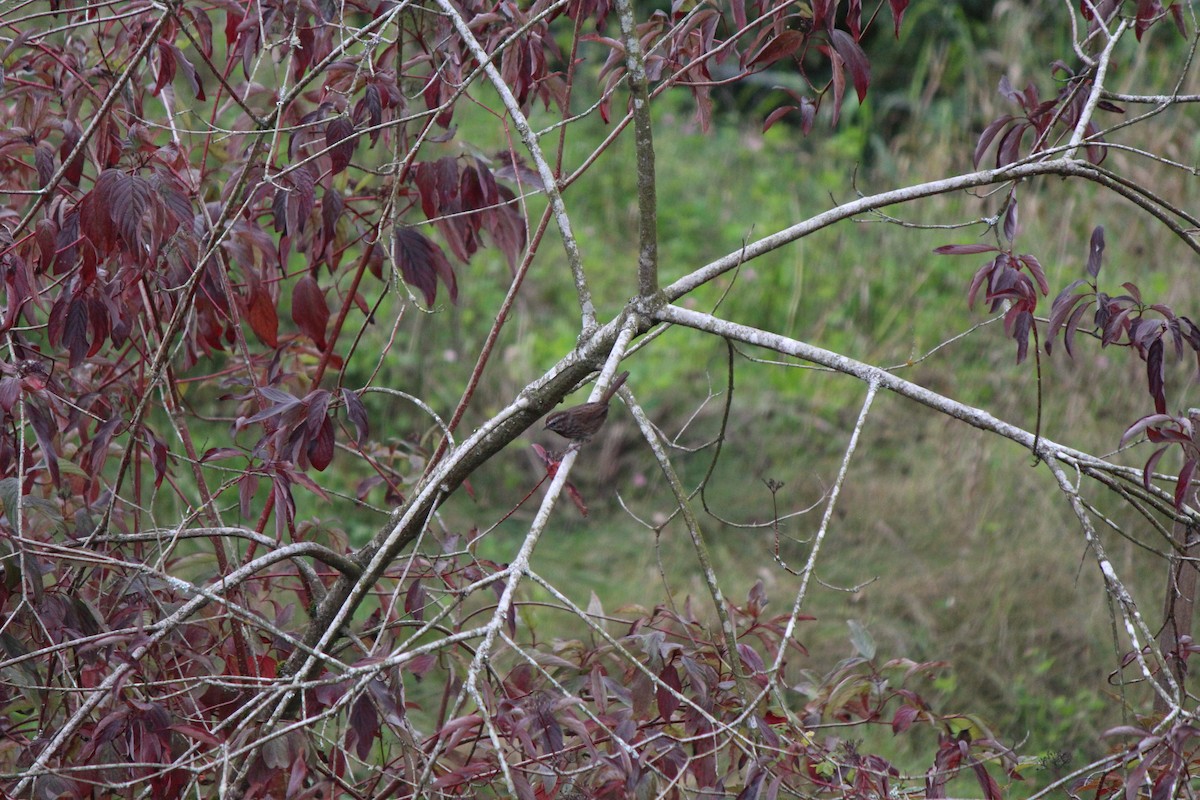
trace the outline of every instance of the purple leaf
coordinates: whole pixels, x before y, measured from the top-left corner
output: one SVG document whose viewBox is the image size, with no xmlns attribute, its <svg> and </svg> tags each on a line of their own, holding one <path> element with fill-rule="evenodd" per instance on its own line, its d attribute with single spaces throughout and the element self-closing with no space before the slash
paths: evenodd
<svg viewBox="0 0 1200 800">
<path fill-rule="evenodd" d="M 890 9 L 894 20 L 894 35 L 898 40 L 902 19 L 905 11 L 909 4 L 909 0 L 889 0 Z"/>
<path fill-rule="evenodd" d="M 986 252 L 998 252 L 998 248 L 990 245 L 980 244 L 954 244 L 952 245 L 944 245 L 934 249 L 934 254 L 953 255 L 976 254 Z"/>
<path fill-rule="evenodd" d="M 404 226 L 397 226 L 394 233 L 393 255 L 404 281 L 422 293 L 428 306 L 433 306 L 436 299 L 436 284 L 439 277 L 447 286 L 453 304 L 457 299 L 457 286 L 454 272 L 441 248 L 424 235 L 412 228 Z"/>
<path fill-rule="evenodd" d="M 860 46 L 851 35 L 839 29 L 833 29 L 831 36 L 833 46 L 841 57 L 849 71 L 860 103 L 865 99 L 870 82 L 870 64 L 865 54 Z"/>
<path fill-rule="evenodd" d="M 1165 446 L 1155 451 L 1147 460 L 1143 469 L 1143 483 L 1146 489 L 1150 491 L 1153 474 L 1158 462 L 1161 458 L 1171 447 Z"/>
<path fill-rule="evenodd" d="M 342 399 L 345 405 L 347 417 L 355 427 L 355 440 L 361 447 L 369 437 L 369 424 L 365 407 L 357 393 L 343 386 L 342 391 Z"/>
<path fill-rule="evenodd" d="M 1157 413 L 1142 417 L 1127 428 L 1120 439 L 1119 446 L 1123 447 L 1134 438 L 1151 427 L 1157 426 L 1172 421 L 1172 417 L 1163 413 Z"/>
<path fill-rule="evenodd" d="M 355 149 L 355 141 L 354 126 L 349 119 L 340 116 L 331 120 L 326 127 L 325 139 L 326 147 L 332 148 L 328 151 L 332 161 L 332 173 L 336 174 L 344 170 L 349 165 Z"/>
<path fill-rule="evenodd" d="M 1097 277 L 1102 265 L 1102 255 L 1105 248 L 1104 231 L 1103 226 L 1096 226 L 1092 232 L 1087 263 L 1087 273 L 1094 279 Z"/>
<path fill-rule="evenodd" d="M 1174 494 L 1175 506 L 1177 510 L 1181 510 L 1186 500 L 1187 494 L 1197 466 L 1197 459 L 1191 458 L 1186 461 L 1181 470 L 1177 480 Z"/>
<path fill-rule="evenodd" d="M 994 120 L 984 129 L 979 138 L 976 145 L 973 157 L 973 164 L 975 168 L 978 168 L 984 154 L 994 139 L 1004 127 L 1014 120 L 1014 116 L 1006 114 Z"/>
<path fill-rule="evenodd" d="M 1018 228 L 1018 203 L 1015 196 L 1010 195 L 1010 201 L 1007 208 L 1003 224 L 1003 234 L 1006 240 L 1012 242 L 1016 235 Z"/>
<path fill-rule="evenodd" d="M 1160 413 L 1166 413 L 1166 402 L 1164 388 L 1164 346 L 1161 337 L 1154 340 L 1149 347 L 1146 358 L 1148 385 L 1149 391 L 1154 400 L 1156 411 Z"/>
</svg>

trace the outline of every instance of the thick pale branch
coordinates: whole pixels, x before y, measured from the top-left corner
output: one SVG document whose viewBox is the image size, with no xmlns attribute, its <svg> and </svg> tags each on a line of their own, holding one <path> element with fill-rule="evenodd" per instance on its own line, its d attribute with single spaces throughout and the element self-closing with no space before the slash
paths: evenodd
<svg viewBox="0 0 1200 800">
<path fill-rule="evenodd" d="M 694 271 L 664 288 L 664 294 L 669 301 L 677 300 L 724 273 L 756 258 L 839 222 L 888 206 L 977 187 L 1004 183 L 1037 176 L 1060 175 L 1087 179 L 1117 191 L 1149 212 L 1165 224 L 1195 252 L 1200 253 L 1200 243 L 1158 206 L 1128 187 L 1118 183 L 1091 164 L 1061 158 L 1052 160 L 1010 165 L 1000 169 L 985 170 L 905 187 L 861 198 L 848 202 L 744 246 Z"/>
<path fill-rule="evenodd" d="M 712 315 L 668 305 L 658 310 L 654 315 L 661 321 L 682 325 L 805 360 L 857 378 L 868 384 L 872 383 L 979 429 L 997 434 L 1033 451 L 1040 458 L 1054 458 L 1086 470 L 1118 473 L 1131 482 L 1141 484 L 1141 470 L 1117 466 L 1087 453 L 1057 443 L 999 419 L 986 411 L 952 399 L 899 377 L 885 370 L 834 352 L 788 337 L 717 318 Z M 1185 509 L 1184 518 L 1200 520 L 1192 509 Z"/>
<path fill-rule="evenodd" d="M 639 245 L 638 268 L 639 294 L 647 298 L 658 291 L 657 207 L 654 148 L 650 113 L 648 84 L 643 55 L 637 35 L 631 0 L 616 0 L 625 52 L 632 102 L 636 153 L 639 214 Z"/>
</svg>

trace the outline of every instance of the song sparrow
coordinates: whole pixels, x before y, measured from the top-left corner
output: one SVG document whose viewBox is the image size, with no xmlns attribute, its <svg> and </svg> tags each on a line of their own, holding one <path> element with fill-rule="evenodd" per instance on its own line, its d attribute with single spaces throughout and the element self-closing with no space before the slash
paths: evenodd
<svg viewBox="0 0 1200 800">
<path fill-rule="evenodd" d="M 578 405 L 553 413 L 547 417 L 545 429 L 551 430 L 568 439 L 581 443 L 591 438 L 605 422 L 609 408 L 609 401 L 629 376 L 629 372 L 625 371 L 616 377 L 598 401 Z"/>
</svg>

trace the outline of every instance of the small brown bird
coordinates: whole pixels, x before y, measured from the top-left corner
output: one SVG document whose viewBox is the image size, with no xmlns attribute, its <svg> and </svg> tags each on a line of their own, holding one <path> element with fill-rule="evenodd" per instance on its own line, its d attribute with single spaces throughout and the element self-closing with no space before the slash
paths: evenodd
<svg viewBox="0 0 1200 800">
<path fill-rule="evenodd" d="M 608 413 L 610 400 L 629 376 L 629 372 L 625 371 L 616 377 L 601 397 L 596 401 L 577 405 L 551 414 L 547 417 L 545 428 L 573 441 L 580 442 L 587 441 L 598 431 L 605 421 Z"/>
</svg>

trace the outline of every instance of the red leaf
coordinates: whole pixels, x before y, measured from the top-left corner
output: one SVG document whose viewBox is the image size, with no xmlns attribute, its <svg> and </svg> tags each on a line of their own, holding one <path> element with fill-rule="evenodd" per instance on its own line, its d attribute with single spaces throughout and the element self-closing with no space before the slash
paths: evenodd
<svg viewBox="0 0 1200 800">
<path fill-rule="evenodd" d="M 998 133 L 1015 118 L 1010 115 L 1003 115 L 990 123 L 981 134 L 976 145 L 973 157 L 973 164 L 975 168 L 978 168 L 984 154 Z"/>
<path fill-rule="evenodd" d="M 890 9 L 894 19 L 894 26 L 895 36 L 898 40 L 902 19 L 905 11 L 909 4 L 909 0 L 889 0 Z"/>
<path fill-rule="evenodd" d="M 670 722 L 679 705 L 679 700 L 677 695 L 681 690 L 682 686 L 678 671 L 672 664 L 666 664 L 658 676 L 663 685 L 658 685 L 656 689 L 656 697 L 659 714 L 665 722 Z"/>
<path fill-rule="evenodd" d="M 111 212 L 113 221 L 130 251 L 140 250 L 141 238 L 141 225 L 145 211 L 150 199 L 150 188 L 147 182 L 139 176 L 126 176 L 116 188 L 113 199 L 115 204 Z"/>
<path fill-rule="evenodd" d="M 986 252 L 998 252 L 998 249 L 994 246 L 982 244 L 963 244 L 959 245 L 946 245 L 933 249 L 935 254 L 957 255 L 970 254 L 976 254 Z"/>
<path fill-rule="evenodd" d="M 331 463 L 334 453 L 334 432 L 331 420 L 326 416 L 316 436 L 309 441 L 306 454 L 313 467 L 320 471 L 324 471 Z"/>
<path fill-rule="evenodd" d="M 1187 493 L 1192 481 L 1197 465 L 1197 461 L 1194 457 L 1186 461 L 1180 472 L 1176 485 L 1174 497 L 1177 510 L 1181 510 L 1186 501 Z"/>
<path fill-rule="evenodd" d="M 326 127 L 325 139 L 327 147 L 331 148 L 329 152 L 332 162 L 332 173 L 336 174 L 344 170 L 349 165 L 354 153 L 355 141 L 354 127 L 351 121 L 345 117 L 340 116 L 331 120 Z"/>
<path fill-rule="evenodd" d="M 404 611 L 418 621 L 423 620 L 426 601 L 423 585 L 420 579 L 413 581 L 406 593 L 404 603 Z"/>
<path fill-rule="evenodd" d="M 63 140 L 59 150 L 60 159 L 65 161 L 81 139 L 82 132 L 78 125 L 72 120 L 67 120 L 63 126 Z M 64 175 L 64 179 L 77 186 L 83 173 L 85 152 L 81 150 L 71 161 Z"/>
<path fill-rule="evenodd" d="M 47 217 L 38 221 L 36 228 L 36 241 L 39 249 L 38 272 L 44 272 L 50 268 L 54 261 L 57 249 L 56 241 L 59 228 L 53 219 Z"/>
<path fill-rule="evenodd" d="M 297 325 L 322 351 L 327 348 L 326 329 L 330 314 L 324 295 L 315 278 L 306 273 L 294 286 L 292 300 L 292 319 Z"/>
<path fill-rule="evenodd" d="M 1146 489 L 1150 490 L 1155 467 L 1163 455 L 1170 449 L 1169 446 L 1165 446 L 1155 451 L 1147 460 L 1143 469 L 1143 483 Z"/>
<path fill-rule="evenodd" d="M 768 115 L 763 125 L 762 130 L 764 133 L 768 130 L 780 119 L 799 107 L 792 105 L 786 105 L 776 109 Z"/>
<path fill-rule="evenodd" d="M 861 4 L 861 0 L 850 0 L 848 9 L 845 16 L 845 20 L 850 30 L 850 34 L 856 42 L 861 38 L 862 9 Z"/>
<path fill-rule="evenodd" d="M 340 192 L 333 189 L 326 189 L 323 194 L 322 203 L 322 226 L 323 236 L 326 248 L 333 242 L 336 232 L 336 224 L 344 209 L 344 201 Z"/>
<path fill-rule="evenodd" d="M 159 57 L 159 63 L 156 83 L 151 92 L 152 96 L 158 96 L 162 89 L 171 82 L 174 77 L 176 69 L 174 54 L 169 43 L 161 40 L 156 43 Z"/>
<path fill-rule="evenodd" d="M 847 33 L 839 29 L 833 29 L 831 36 L 833 45 L 849 70 L 860 104 L 865 98 L 870 82 L 870 64 L 860 45 Z"/>
<path fill-rule="evenodd" d="M 352 704 L 348 720 L 348 727 L 346 736 L 347 744 L 355 744 L 357 756 L 364 761 L 370 756 L 374 740 L 380 729 L 379 718 L 369 694 L 364 692 Z"/>
<path fill-rule="evenodd" d="M 278 317 L 274 302 L 264 287 L 256 282 L 251 290 L 246 311 L 246 318 L 250 325 L 251 329 L 262 343 L 271 348 L 278 348 Z"/>
<path fill-rule="evenodd" d="M 1123 447 L 1135 437 L 1150 428 L 1155 427 L 1173 421 L 1172 417 L 1166 414 L 1160 413 L 1145 416 L 1136 421 L 1126 429 L 1121 438 L 1119 443 L 1119 447 Z"/>
<path fill-rule="evenodd" d="M 433 306 L 436 299 L 436 284 L 439 277 L 447 286 L 453 304 L 457 299 L 457 287 L 454 272 L 441 248 L 424 235 L 412 228 L 404 226 L 396 226 L 393 243 L 393 256 L 404 281 L 422 293 L 428 306 Z"/>
<path fill-rule="evenodd" d="M 1018 230 L 1018 203 L 1015 197 L 1010 195 L 1010 201 L 1006 211 L 1003 226 L 1003 234 L 1006 240 L 1011 243 L 1015 237 Z"/>
<path fill-rule="evenodd" d="M 1073 358 L 1073 353 L 1072 346 L 1075 333 L 1082 318 L 1090 303 L 1086 303 L 1077 307 L 1068 320 L 1066 326 L 1064 337 L 1064 345 L 1068 355 Z"/>
<path fill-rule="evenodd" d="M 1037 283 L 1039 289 L 1044 297 L 1048 295 L 1049 287 L 1043 267 L 1035 256 L 1027 254 L 1022 254 L 1018 259 L 1029 271 Z"/>
<path fill-rule="evenodd" d="M 1166 413 L 1166 404 L 1164 388 L 1164 346 L 1161 337 L 1155 339 L 1149 347 L 1146 357 L 1148 386 L 1149 392 L 1154 399 L 1156 411 L 1160 413 Z"/>
<path fill-rule="evenodd" d="M 911 705 L 905 704 L 898 708 L 893 718 L 891 725 L 894 734 L 908 730 L 919 715 L 919 709 Z"/>
<path fill-rule="evenodd" d="M 804 33 L 797 30 L 787 29 L 771 40 L 748 62 L 750 66 L 764 67 L 781 59 L 792 55 L 798 51 L 803 44 L 806 37 Z"/>
<path fill-rule="evenodd" d="M 70 367 L 76 367 L 85 356 L 89 348 L 88 334 L 89 322 L 87 302 L 78 297 L 71 301 L 68 307 L 63 330 L 63 343 L 67 346 L 70 356 Z"/>
<path fill-rule="evenodd" d="M 40 187 L 45 187 L 49 184 L 54 172 L 54 161 L 53 152 L 49 146 L 45 143 L 41 143 L 36 146 L 34 156 L 35 168 L 38 175 Z"/>
</svg>

